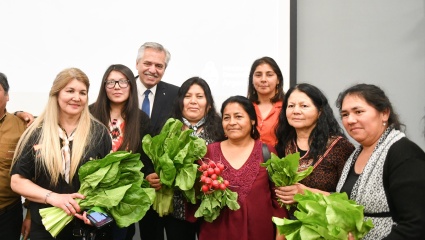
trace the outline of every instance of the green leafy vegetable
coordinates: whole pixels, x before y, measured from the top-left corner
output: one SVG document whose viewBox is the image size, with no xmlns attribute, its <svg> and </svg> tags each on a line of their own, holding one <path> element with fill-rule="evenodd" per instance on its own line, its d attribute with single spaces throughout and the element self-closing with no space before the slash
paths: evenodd
<svg viewBox="0 0 425 240">
<path fill-rule="evenodd" d="M 214 221 L 220 214 L 221 209 L 226 206 L 232 210 L 239 210 L 240 206 L 237 201 L 238 195 L 237 193 L 230 190 L 230 189 L 226 188 L 225 190 L 215 190 L 211 193 L 207 194 L 201 194 L 201 203 L 199 207 L 195 213 L 195 217 L 200 218 L 198 217 L 203 217 L 205 221 L 210 222 Z"/>
<path fill-rule="evenodd" d="M 285 158 L 280 158 L 273 153 L 271 153 L 271 158 L 264 163 L 261 164 L 261 166 L 266 167 L 270 178 L 273 183 L 278 187 L 285 186 L 289 186 L 299 182 L 309 175 L 313 170 L 312 166 L 308 167 L 306 170 L 299 172 L 298 171 L 300 155 L 299 152 L 292 154 L 288 154 Z M 283 205 L 280 199 L 277 200 Z M 291 208 L 288 204 L 287 209 Z"/>
<path fill-rule="evenodd" d="M 141 188 L 144 180 L 142 171 L 140 171 L 143 165 L 140 159 L 140 154 L 134 154 L 124 151 L 119 151 L 114 153 L 109 154 L 102 159 L 90 161 L 81 166 L 78 172 L 81 186 L 78 192 L 87 197 L 84 199 L 75 199 L 82 209 L 89 209 L 95 207 L 99 207 L 104 209 L 112 215 L 118 227 L 126 227 L 133 223 L 137 222 L 143 217 L 154 201 L 155 195 L 154 189 L 148 188 Z M 68 216 L 62 209 L 55 207 L 40 209 L 43 224 L 53 237 L 56 237 L 59 233 L 73 218 L 73 216 Z"/>
<path fill-rule="evenodd" d="M 153 136 L 147 135 L 142 139 L 142 148 L 152 161 L 156 172 L 160 179 L 162 186 L 160 190 L 156 191 L 156 197 L 152 208 L 161 216 L 167 215 L 173 211 L 173 197 L 175 188 L 181 190 L 183 194 L 190 203 L 195 203 L 195 192 L 193 188 L 197 174 L 197 165 L 195 161 L 203 157 L 206 153 L 206 144 L 203 139 L 190 135 L 193 131 L 192 129 L 181 131 L 183 123 L 177 119 L 169 118 L 163 127 L 159 135 Z"/>
<path fill-rule="evenodd" d="M 228 180 L 224 180 L 220 174 L 225 170 L 225 166 L 221 162 L 217 163 L 211 160 L 208 160 L 208 163 L 202 162 L 198 169 L 202 174 L 200 177 L 200 181 L 202 184 L 201 191 L 204 193 L 198 197 L 202 200 L 200 205 L 195 213 L 195 217 L 204 217 L 204 221 L 210 222 L 214 221 L 219 215 L 222 208 L 226 206 L 232 210 L 238 210 L 240 207 L 237 201 L 238 195 L 236 192 L 234 192 L 227 188 L 230 184 Z"/>
<path fill-rule="evenodd" d="M 342 239 L 346 240 L 349 232 L 357 239 L 361 239 L 373 228 L 373 224 L 371 220 L 364 221 L 363 211 L 364 207 L 355 203 L 355 201 L 349 200 L 346 193 L 335 193 L 325 196 L 319 193 L 315 193 L 305 190 L 303 195 L 297 193 L 294 198 L 298 203 L 297 207 L 298 209 L 294 214 L 297 220 L 284 219 L 273 217 L 272 220 L 277 226 L 279 233 L 284 234 L 287 240 L 312 239 L 328 239 L 333 240 Z"/>
</svg>

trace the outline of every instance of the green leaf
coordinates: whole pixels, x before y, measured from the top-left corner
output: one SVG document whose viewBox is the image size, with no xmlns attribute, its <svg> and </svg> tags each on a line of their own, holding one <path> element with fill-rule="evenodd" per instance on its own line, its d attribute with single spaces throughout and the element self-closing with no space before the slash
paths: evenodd
<svg viewBox="0 0 425 240">
<path fill-rule="evenodd" d="M 181 190 L 186 191 L 193 188 L 195 182 L 197 170 L 197 166 L 196 164 L 192 164 L 190 165 L 186 165 L 180 169 L 176 177 L 175 186 L 179 187 Z"/>
</svg>

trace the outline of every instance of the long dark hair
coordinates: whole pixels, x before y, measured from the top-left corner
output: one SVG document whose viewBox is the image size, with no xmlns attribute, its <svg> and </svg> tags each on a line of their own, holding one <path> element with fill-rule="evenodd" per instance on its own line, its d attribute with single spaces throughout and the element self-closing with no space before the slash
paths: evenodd
<svg viewBox="0 0 425 240">
<path fill-rule="evenodd" d="M 285 156 L 285 149 L 292 141 L 296 141 L 296 137 L 297 137 L 295 128 L 289 124 L 286 115 L 286 109 L 288 105 L 288 100 L 291 94 L 296 90 L 305 93 L 312 101 L 319 112 L 319 116 L 316 125 L 310 134 L 309 139 L 309 154 L 313 159 L 314 161 L 318 159 L 318 156 L 323 154 L 325 152 L 327 143 L 330 137 L 337 136 L 344 136 L 344 132 L 338 123 L 336 119 L 325 95 L 316 87 L 310 84 L 305 83 L 301 83 L 289 89 L 284 99 L 282 111 L 280 112 L 278 124 L 276 131 L 276 135 L 278 139 L 276 149 L 279 157 Z"/>
<path fill-rule="evenodd" d="M 187 93 L 192 85 L 196 85 L 200 86 L 203 90 L 207 101 L 207 106 L 205 118 L 205 122 L 203 128 L 205 133 L 207 137 L 213 141 L 220 141 L 224 139 L 224 133 L 221 122 L 221 118 L 218 114 L 216 110 L 214 100 L 209 86 L 207 82 L 203 79 L 199 77 L 193 77 L 186 80 L 180 87 L 178 92 L 176 101 L 174 102 L 173 111 L 171 117 L 182 120 L 183 116 L 183 104 L 184 98 Z"/>
<path fill-rule="evenodd" d="M 125 125 L 123 141 L 118 150 L 130 150 L 135 151 L 140 148 L 141 143 L 140 134 L 141 119 L 138 101 L 137 89 L 135 77 L 131 69 L 126 66 L 119 64 L 115 64 L 108 67 L 103 76 L 97 100 L 91 107 L 91 114 L 106 126 L 109 126 L 110 116 L 111 102 L 106 93 L 105 82 L 112 71 L 117 71 L 123 74 L 129 82 L 129 97 L 122 108 L 121 113 L 125 121 Z"/>
<path fill-rule="evenodd" d="M 221 114 L 223 117 L 223 113 L 226 106 L 231 103 L 237 103 L 242 106 L 242 107 L 249 116 L 250 120 L 254 121 L 254 125 L 251 127 L 254 129 L 251 129 L 250 134 L 251 137 L 256 140 L 260 137 L 260 135 L 257 128 L 257 118 L 256 114 L 255 109 L 251 101 L 247 98 L 243 96 L 240 96 L 236 95 L 238 96 L 233 96 L 224 101 L 221 108 Z"/>
<path fill-rule="evenodd" d="M 283 100 L 285 94 L 283 90 L 283 85 L 284 81 L 282 73 L 278 65 L 273 58 L 265 56 L 254 61 L 254 63 L 252 64 L 249 76 L 248 89 L 247 98 L 251 101 L 255 103 L 259 104 L 258 95 L 254 87 L 253 80 L 253 76 L 256 69 L 259 65 L 264 64 L 268 64 L 273 70 L 277 76 L 279 82 L 276 87 L 277 88 L 277 92 L 274 97 L 269 100 L 273 103 Z"/>
<path fill-rule="evenodd" d="M 402 127 L 405 128 L 405 125 L 400 122 L 399 119 L 398 114 L 396 114 L 389 99 L 383 90 L 377 86 L 372 84 L 357 84 L 353 86 L 340 93 L 337 98 L 336 103 L 337 108 L 341 111 L 342 105 L 344 98 L 348 95 L 352 95 L 360 97 L 364 99 L 368 104 L 374 108 L 379 112 L 383 112 L 389 110 L 389 114 L 388 125 L 393 127 L 397 130 L 401 130 Z"/>
</svg>

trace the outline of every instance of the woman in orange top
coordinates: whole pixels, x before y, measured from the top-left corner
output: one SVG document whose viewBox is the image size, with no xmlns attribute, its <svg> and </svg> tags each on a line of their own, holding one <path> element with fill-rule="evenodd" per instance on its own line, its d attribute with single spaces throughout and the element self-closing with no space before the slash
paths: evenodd
<svg viewBox="0 0 425 240">
<path fill-rule="evenodd" d="M 260 139 L 261 141 L 270 145 L 275 146 L 277 142 L 277 139 L 275 133 L 275 129 L 277 125 L 279 115 L 282 107 L 284 95 L 283 86 L 283 76 L 281 71 L 275 60 L 269 57 L 261 57 L 253 62 L 249 76 L 248 89 L 247 98 L 253 103 L 257 116 L 257 121 L 258 123 L 257 128 L 260 134 Z"/>
</svg>

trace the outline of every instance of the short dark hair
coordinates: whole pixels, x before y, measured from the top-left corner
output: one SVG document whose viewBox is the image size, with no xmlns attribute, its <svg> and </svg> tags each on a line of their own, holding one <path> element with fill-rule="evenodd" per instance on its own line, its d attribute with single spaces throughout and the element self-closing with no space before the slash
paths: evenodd
<svg viewBox="0 0 425 240">
<path fill-rule="evenodd" d="M 335 117 L 326 97 L 321 90 L 310 84 L 302 83 L 290 88 L 285 96 L 281 112 L 280 112 L 278 124 L 276 130 L 276 135 L 278 139 L 276 147 L 277 152 L 280 157 L 284 156 L 286 146 L 296 139 L 296 131 L 293 126 L 289 125 L 286 114 L 286 109 L 288 105 L 288 100 L 291 94 L 296 90 L 305 93 L 310 98 L 320 114 L 319 115 L 316 125 L 310 134 L 309 139 L 309 154 L 315 160 L 326 151 L 327 143 L 330 137 L 337 136 L 344 136 L 344 133 L 341 127 L 338 123 Z"/>
<path fill-rule="evenodd" d="M 226 106 L 231 103 L 237 103 L 242 106 L 242 107 L 249 116 L 251 118 L 249 119 L 254 121 L 254 125 L 251 127 L 253 128 L 250 132 L 251 137 L 256 140 L 260 137 L 260 135 L 257 129 L 257 117 L 254 106 L 253 105 L 251 101 L 247 98 L 246 97 L 237 95 L 238 96 L 233 96 L 224 101 L 221 108 L 221 114 L 223 117 L 223 113 Z"/>
<path fill-rule="evenodd" d="M 401 130 L 402 127 L 405 128 L 405 125 L 400 122 L 398 115 L 393 109 L 393 107 L 389 99 L 383 90 L 377 86 L 372 84 L 367 84 L 361 83 L 363 84 L 357 84 L 345 90 L 339 94 L 336 103 L 337 108 L 341 111 L 342 105 L 344 100 L 347 95 L 352 95 L 360 97 L 364 99 L 368 104 L 374 108 L 379 112 L 389 111 L 389 115 L 388 124 L 390 127 L 391 125 L 397 130 Z"/>
<path fill-rule="evenodd" d="M 270 57 L 265 56 L 254 61 L 251 67 L 250 73 L 249 76 L 248 89 L 247 98 L 251 101 L 258 104 L 259 103 L 258 96 L 256 93 L 253 83 L 253 76 L 256 69 L 259 65 L 264 64 L 268 64 L 273 70 L 277 76 L 279 82 L 276 87 L 277 87 L 277 92 L 274 97 L 270 99 L 272 103 L 274 103 L 283 100 L 285 94 L 283 90 L 283 85 L 284 81 L 282 73 L 278 65 L 274 59 Z"/>
<path fill-rule="evenodd" d="M 6 75 L 0 72 L 0 84 L 3 88 L 6 93 L 8 93 L 9 89 L 9 86 L 8 81 Z"/>
</svg>

